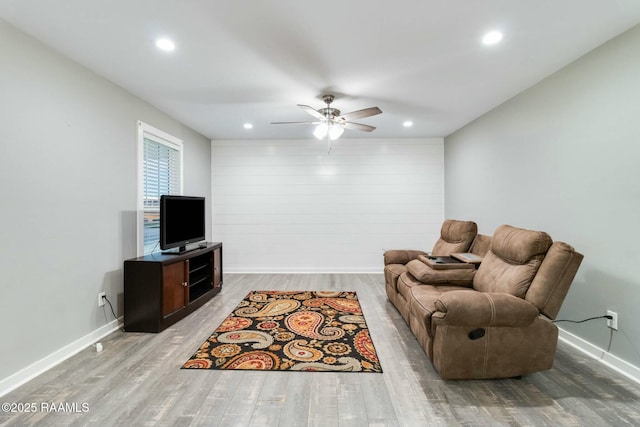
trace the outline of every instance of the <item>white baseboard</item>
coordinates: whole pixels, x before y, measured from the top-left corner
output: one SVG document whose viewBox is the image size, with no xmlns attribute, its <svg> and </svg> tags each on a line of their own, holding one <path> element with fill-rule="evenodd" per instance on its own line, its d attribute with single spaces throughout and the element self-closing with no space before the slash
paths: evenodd
<svg viewBox="0 0 640 427">
<path fill-rule="evenodd" d="M 559 328 L 559 339 L 577 349 L 589 356 L 630 379 L 635 382 L 640 384 L 640 368 L 621 359 L 577 336 Z"/>
<path fill-rule="evenodd" d="M 15 389 L 24 384 L 91 345 L 102 338 L 119 329 L 122 325 L 122 318 L 114 320 L 94 331 L 69 344 L 38 361 L 26 367 L 14 374 L 4 379 L 0 380 L 0 398 Z"/>
<path fill-rule="evenodd" d="M 303 269 L 292 269 L 288 268 L 284 269 L 272 269 L 264 270 L 266 269 L 229 268 L 225 266 L 224 269 L 224 274 L 303 274 L 383 274 L 382 268 L 374 271 L 368 270 L 364 270 L 334 269 L 313 268 Z"/>
</svg>

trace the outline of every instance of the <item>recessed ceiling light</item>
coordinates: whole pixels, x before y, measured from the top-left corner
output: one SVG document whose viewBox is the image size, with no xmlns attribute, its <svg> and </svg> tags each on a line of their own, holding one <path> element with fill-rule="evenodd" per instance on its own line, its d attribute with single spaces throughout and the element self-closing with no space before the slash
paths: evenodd
<svg viewBox="0 0 640 427">
<path fill-rule="evenodd" d="M 253 127 L 254 126 L 250 123 L 244 123 L 243 125 L 244 129 L 252 129 Z"/>
<path fill-rule="evenodd" d="M 493 45 L 498 43 L 502 40 L 503 36 L 503 34 L 499 31 L 490 31 L 484 35 L 482 39 L 482 43 L 486 45 Z"/>
<path fill-rule="evenodd" d="M 404 122 L 403 121 L 403 126 L 409 128 L 407 127 L 411 127 L 413 126 L 413 122 L 408 120 Z"/>
<path fill-rule="evenodd" d="M 157 48 L 161 50 L 169 52 L 175 50 L 175 45 L 173 41 L 169 39 L 165 38 L 159 38 L 161 39 L 157 39 L 155 43 Z"/>
</svg>

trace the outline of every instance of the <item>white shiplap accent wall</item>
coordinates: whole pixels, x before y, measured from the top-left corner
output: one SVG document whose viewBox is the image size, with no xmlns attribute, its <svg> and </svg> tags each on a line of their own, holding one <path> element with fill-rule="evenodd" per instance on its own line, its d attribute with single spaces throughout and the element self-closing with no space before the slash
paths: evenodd
<svg viewBox="0 0 640 427">
<path fill-rule="evenodd" d="M 224 272 L 381 272 L 383 249 L 402 248 L 430 249 L 438 236 L 444 213 L 444 147 L 442 138 L 421 139 L 342 139 L 334 143 L 331 153 L 327 154 L 326 143 L 310 140 L 212 141 L 212 240 L 224 242 Z"/>
</svg>

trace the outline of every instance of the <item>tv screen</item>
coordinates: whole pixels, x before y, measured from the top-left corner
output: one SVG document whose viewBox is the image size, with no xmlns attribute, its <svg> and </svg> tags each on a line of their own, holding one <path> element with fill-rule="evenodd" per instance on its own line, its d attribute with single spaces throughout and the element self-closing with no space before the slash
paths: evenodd
<svg viewBox="0 0 640 427">
<path fill-rule="evenodd" d="M 160 202 L 160 246 L 162 250 L 177 248 L 181 251 L 185 251 L 187 244 L 205 240 L 205 197 L 199 197 L 179 196 L 171 195 L 162 195 Z"/>
</svg>

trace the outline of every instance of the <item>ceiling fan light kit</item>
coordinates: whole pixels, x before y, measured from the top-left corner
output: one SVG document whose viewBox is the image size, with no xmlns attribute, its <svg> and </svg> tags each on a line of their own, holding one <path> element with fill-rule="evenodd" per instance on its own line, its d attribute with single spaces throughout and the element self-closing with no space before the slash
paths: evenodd
<svg viewBox="0 0 640 427">
<path fill-rule="evenodd" d="M 339 138 L 343 133 L 344 129 L 343 125 L 339 124 L 333 124 L 329 129 L 329 137 L 331 140 L 335 140 Z"/>
<path fill-rule="evenodd" d="M 340 110 L 331 107 L 331 103 L 335 100 L 333 95 L 328 94 L 323 96 L 323 100 L 327 106 L 317 110 L 307 105 L 299 104 L 297 105 L 319 121 L 312 122 L 272 122 L 272 124 L 306 124 L 317 125 L 313 133 L 315 137 L 321 140 L 327 138 L 329 153 L 331 148 L 330 142 L 338 139 L 343 133 L 345 129 L 357 130 L 370 132 L 376 129 L 373 126 L 352 122 L 350 120 L 367 117 L 383 113 L 378 107 L 372 107 L 341 115 Z"/>
<path fill-rule="evenodd" d="M 318 124 L 313 133 L 316 138 L 321 140 L 327 137 L 331 140 L 336 140 L 341 136 L 344 131 L 343 125 L 336 123 L 328 124 L 327 122 L 323 122 Z"/>
</svg>

